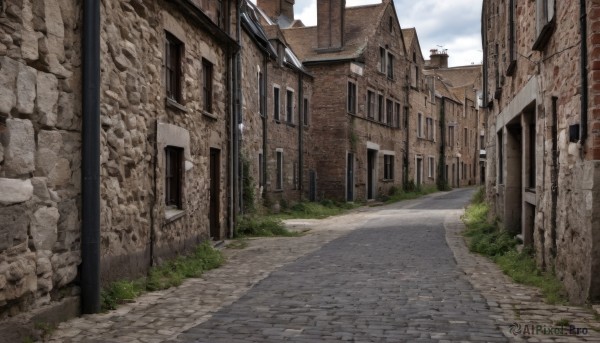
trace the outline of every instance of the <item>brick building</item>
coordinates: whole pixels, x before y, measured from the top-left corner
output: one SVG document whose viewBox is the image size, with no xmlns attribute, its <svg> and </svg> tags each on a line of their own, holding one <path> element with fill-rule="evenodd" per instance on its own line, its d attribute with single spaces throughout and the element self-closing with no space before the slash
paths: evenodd
<svg viewBox="0 0 600 343">
<path fill-rule="evenodd" d="M 407 103 L 407 94 L 404 85 L 406 69 L 405 48 L 401 30 L 393 3 L 387 0 L 380 4 L 345 8 L 345 1 L 318 1 L 318 23 L 316 27 L 291 27 L 283 30 L 284 36 L 314 78 L 311 124 L 311 144 L 309 148 L 313 156 L 312 182 L 309 186 L 318 197 L 349 201 L 374 199 L 381 195 L 387 195 L 392 187 L 401 187 L 404 144 L 400 123 L 403 110 Z"/>
<path fill-rule="evenodd" d="M 308 146 L 310 131 L 310 107 L 312 91 L 312 78 L 289 46 L 279 27 L 265 11 L 248 1 L 244 7 L 243 22 L 244 32 L 242 44 L 245 48 L 242 52 L 244 76 L 242 81 L 244 130 L 242 151 L 245 159 L 249 161 L 249 175 L 255 188 L 254 202 L 264 198 L 266 204 L 272 204 L 277 207 L 301 201 L 306 193 L 305 186 L 308 176 L 306 172 L 310 157 Z M 293 10 L 284 12 L 293 15 Z M 282 21 L 283 17 L 277 16 Z"/>
<path fill-rule="evenodd" d="M 483 99 L 487 114 L 488 139 L 487 144 L 487 196 L 492 205 L 493 214 L 501 218 L 507 230 L 522 237 L 526 246 L 534 247 L 537 262 L 543 269 L 555 271 L 567 289 L 571 302 L 580 303 L 600 300 L 600 129 L 599 65 L 600 49 L 596 44 L 599 34 L 597 28 L 600 18 L 600 4 L 596 1 L 512 1 L 486 0 L 483 5 L 482 32 L 484 52 Z"/>
</svg>

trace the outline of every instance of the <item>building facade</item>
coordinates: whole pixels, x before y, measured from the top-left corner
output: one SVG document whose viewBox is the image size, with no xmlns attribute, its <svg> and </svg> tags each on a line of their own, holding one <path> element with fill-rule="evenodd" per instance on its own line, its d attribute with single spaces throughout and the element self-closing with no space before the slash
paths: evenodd
<svg viewBox="0 0 600 343">
<path fill-rule="evenodd" d="M 600 146 L 598 82 L 599 49 L 595 44 L 599 34 L 597 29 L 599 4 L 595 1 L 534 1 L 528 2 L 487 0 L 483 5 L 482 33 L 484 52 L 483 99 L 487 115 L 487 196 L 492 205 L 493 214 L 499 217 L 508 231 L 521 235 L 525 245 L 535 249 L 537 263 L 544 269 L 554 271 L 565 286 L 571 301 L 581 303 L 600 300 Z"/>
</svg>

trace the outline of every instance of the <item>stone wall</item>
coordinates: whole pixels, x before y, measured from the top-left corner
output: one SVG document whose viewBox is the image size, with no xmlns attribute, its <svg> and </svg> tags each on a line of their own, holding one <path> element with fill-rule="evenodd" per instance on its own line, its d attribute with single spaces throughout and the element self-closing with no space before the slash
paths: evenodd
<svg viewBox="0 0 600 343">
<path fill-rule="evenodd" d="M 486 35 L 488 92 L 488 163 L 487 192 L 496 214 L 508 222 L 516 223 L 516 229 L 522 233 L 526 242 L 534 246 L 539 265 L 549 270 L 554 269 L 566 287 L 572 302 L 579 303 L 597 299 L 600 294 L 599 281 L 599 242 L 595 229 L 598 220 L 595 214 L 599 205 L 597 174 L 598 157 L 594 155 L 598 131 L 590 127 L 591 135 L 583 146 L 577 136 L 570 139 L 568 129 L 581 123 L 581 74 L 580 65 L 581 53 L 579 44 L 573 44 L 581 39 L 579 23 L 579 5 L 572 2 L 556 2 L 555 26 L 546 44 L 538 52 L 531 49 L 538 36 L 535 25 L 536 2 L 517 2 L 516 15 L 518 31 L 516 46 L 520 56 L 530 56 L 526 58 L 516 58 L 512 74 L 508 73 L 510 58 L 495 60 L 493 52 L 498 44 L 499 56 L 506 56 L 509 52 L 505 37 L 507 25 L 508 9 L 498 1 L 487 1 L 484 8 L 484 31 Z M 588 32 L 593 32 L 592 25 L 598 20 L 597 7 L 592 1 L 588 1 Z M 587 53 L 590 66 L 595 67 L 597 57 L 591 49 Z M 504 154 L 504 168 L 500 171 L 499 148 Z M 596 112 L 590 111 L 589 124 L 594 123 Z M 557 165 L 553 161 L 553 145 L 557 148 Z M 594 108 L 596 99 L 589 96 L 589 108 Z M 594 74 L 590 74 L 590 91 L 594 89 Z M 503 138 L 503 147 L 499 147 L 499 132 Z M 532 188 L 530 175 L 533 171 L 535 184 Z M 535 151 L 534 161 L 530 162 L 531 151 Z M 523 192 L 508 192 L 515 187 Z M 557 190 L 554 197 L 552 191 L 553 187 Z M 522 149 L 511 149 L 516 145 Z M 592 37 L 585 37 L 590 43 Z M 503 173 L 501 183 L 499 172 Z M 530 149 L 533 142 L 536 148 Z M 529 168 L 533 163 L 535 170 Z"/>
<path fill-rule="evenodd" d="M 102 201 L 102 240 L 101 245 L 103 282 L 145 273 L 151 264 L 191 249 L 210 236 L 220 238 L 226 234 L 227 189 L 226 184 L 228 149 L 228 116 L 226 68 L 227 58 L 223 44 L 210 35 L 206 29 L 174 4 L 152 1 L 140 6 L 131 7 L 119 1 L 106 1 L 103 6 L 102 45 L 102 155 L 101 183 Z M 172 214 L 165 206 L 165 169 L 164 148 L 171 145 L 184 148 L 185 168 L 181 213 Z M 165 88 L 165 32 L 169 32 L 183 43 L 182 84 L 182 99 L 178 105 L 167 99 Z M 219 192 L 218 229 L 210 234 L 210 157 L 211 149 L 218 152 L 221 178 L 218 182 Z M 213 64 L 213 95 L 212 114 L 203 110 L 202 86 L 203 58 Z"/>
<path fill-rule="evenodd" d="M 71 1 L 41 0 L 7 0 L 0 14 L 0 319 L 78 293 L 73 285 L 80 259 L 79 245 L 80 146 L 81 113 L 80 105 L 80 28 L 77 24 L 81 9 Z"/>
</svg>

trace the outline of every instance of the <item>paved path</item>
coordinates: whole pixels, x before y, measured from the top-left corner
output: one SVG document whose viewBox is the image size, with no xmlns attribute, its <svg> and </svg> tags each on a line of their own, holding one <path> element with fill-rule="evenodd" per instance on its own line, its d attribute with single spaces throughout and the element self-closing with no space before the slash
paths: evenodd
<svg viewBox="0 0 600 343">
<path fill-rule="evenodd" d="M 460 234 L 463 228 L 459 217 L 473 190 L 456 190 L 402 203 L 374 208 L 363 208 L 347 215 L 321 220 L 294 221 L 294 226 L 311 227 L 311 232 L 303 237 L 253 239 L 245 250 L 224 249 L 228 261 L 223 267 L 206 273 L 201 278 L 188 280 L 180 287 L 144 295 L 132 303 L 105 314 L 86 316 L 61 324 L 52 337 L 52 342 L 150 342 L 327 342 L 331 341 L 378 342 L 501 342 L 505 341 L 560 342 L 600 341 L 600 335 L 591 328 L 600 326 L 592 311 L 587 308 L 545 305 L 536 289 L 514 284 L 488 259 L 469 253 Z M 572 325 L 588 329 L 588 334 L 578 336 L 514 334 L 508 329 L 510 324 L 551 326 L 559 319 L 568 319 Z"/>
<path fill-rule="evenodd" d="M 410 209 L 404 209 L 400 206 L 378 211 L 378 218 L 370 220 L 359 229 L 334 241 L 273 273 L 236 302 L 220 310 L 211 319 L 179 336 L 182 341 L 207 342 L 327 342 L 339 341 L 372 342 L 401 342 L 462 341 L 503 342 L 507 341 L 494 320 L 485 300 L 472 286 L 458 267 L 445 239 L 444 221 L 447 209 L 457 209 L 465 205 L 469 192 L 461 191 L 439 198 L 432 198 Z"/>
</svg>

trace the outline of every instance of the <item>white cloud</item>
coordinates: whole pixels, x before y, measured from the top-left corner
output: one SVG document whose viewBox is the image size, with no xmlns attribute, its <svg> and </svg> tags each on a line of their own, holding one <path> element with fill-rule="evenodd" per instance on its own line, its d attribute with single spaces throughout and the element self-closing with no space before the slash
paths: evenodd
<svg viewBox="0 0 600 343">
<path fill-rule="evenodd" d="M 416 27 L 424 57 L 428 58 L 430 49 L 442 47 L 448 50 L 450 57 L 449 62 L 451 66 L 466 65 L 473 63 L 480 63 L 482 59 L 480 36 L 480 16 L 482 0 L 455 0 L 449 1 L 427 0 L 395 0 L 395 5 L 401 26 L 405 28 Z M 296 0 L 296 17 L 301 20 L 307 25 L 316 25 L 316 0 Z M 346 6 L 354 6 L 381 3 L 381 0 L 346 0 Z"/>
</svg>

